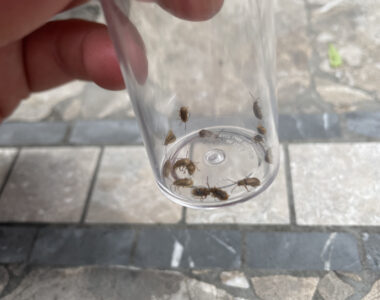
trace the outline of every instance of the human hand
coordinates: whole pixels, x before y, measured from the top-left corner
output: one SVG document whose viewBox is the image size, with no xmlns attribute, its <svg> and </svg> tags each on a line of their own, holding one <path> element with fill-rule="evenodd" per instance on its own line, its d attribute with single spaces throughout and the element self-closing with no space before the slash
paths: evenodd
<svg viewBox="0 0 380 300">
<path fill-rule="evenodd" d="M 46 22 L 55 15 L 65 10 L 86 2 L 86 0 L 20 0 L 14 1 L 0 0 L 0 122 L 12 113 L 19 103 L 31 93 L 48 89 L 75 79 L 90 80 L 107 89 L 123 89 L 124 85 L 116 55 L 105 25 L 79 20 L 71 20 Z M 139 0 L 146 2 L 155 2 L 163 8 L 178 17 L 189 20 L 198 21 L 207 19 L 218 13 L 224 0 Z"/>
</svg>

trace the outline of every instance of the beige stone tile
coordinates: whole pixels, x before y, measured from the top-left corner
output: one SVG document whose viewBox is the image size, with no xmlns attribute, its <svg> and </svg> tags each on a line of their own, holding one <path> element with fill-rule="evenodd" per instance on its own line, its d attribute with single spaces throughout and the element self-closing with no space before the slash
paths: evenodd
<svg viewBox="0 0 380 300">
<path fill-rule="evenodd" d="M 91 147 L 81 148 L 60 148 L 27 148 L 22 150 L 0 200 L 0 221 L 35 222 L 76 222 L 80 219 L 100 149 Z"/>
<path fill-rule="evenodd" d="M 89 208 L 88 216 L 86 221 L 94 223 L 175 223 L 180 220 L 182 212 L 182 207 L 173 203 L 161 194 L 155 182 L 148 158 L 143 147 L 109 147 L 105 149 L 93 195 Z"/>
<path fill-rule="evenodd" d="M 287 191 L 285 174 L 283 150 L 281 152 L 281 159 L 279 172 L 273 184 L 268 189 L 255 198 L 244 203 L 235 205 L 230 207 L 220 208 L 212 210 L 205 210 L 187 209 L 186 219 L 187 223 L 234 223 L 257 224 L 289 224 L 289 214 L 287 196 Z"/>
<path fill-rule="evenodd" d="M 378 166 L 380 162 L 380 143 L 357 143 L 355 144 L 308 144 L 290 145 L 290 158 L 297 223 L 304 225 L 380 225 L 380 207 L 378 203 L 380 192 L 380 170 Z"/>
<path fill-rule="evenodd" d="M 14 159 L 17 152 L 17 150 L 12 148 L 3 149 L 5 148 L 1 149 L 0 150 L 0 187 L 1 187 L 3 183 L 11 165 L 13 160 Z"/>
<path fill-rule="evenodd" d="M 320 282 L 318 286 L 318 290 L 324 300 L 343 300 L 347 299 L 354 294 L 355 291 L 354 288 L 340 280 L 335 274 L 334 272 L 330 272 L 323 277 Z"/>
<path fill-rule="evenodd" d="M 272 276 L 257 277 L 252 278 L 252 283 L 256 293 L 262 300 L 310 300 L 312 299 L 318 283 L 319 279 L 314 277 L 297 277 L 286 275 L 276 275 Z"/>
</svg>

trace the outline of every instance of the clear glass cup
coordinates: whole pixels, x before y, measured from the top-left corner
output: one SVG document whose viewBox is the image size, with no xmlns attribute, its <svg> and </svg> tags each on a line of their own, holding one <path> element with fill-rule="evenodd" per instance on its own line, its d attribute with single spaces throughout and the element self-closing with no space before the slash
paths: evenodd
<svg viewBox="0 0 380 300">
<path fill-rule="evenodd" d="M 179 8 L 179 12 L 169 5 L 170 0 L 161 0 L 159 5 L 146 0 L 101 0 L 110 32 L 118 54 L 126 84 L 140 128 L 153 171 L 160 190 L 171 200 L 185 206 L 196 208 L 208 208 L 224 206 L 248 200 L 263 192 L 275 179 L 279 166 L 279 145 L 277 131 L 277 104 L 275 88 L 275 69 L 276 61 L 273 0 L 218 0 L 222 7 L 215 7 L 212 16 L 205 13 L 205 8 L 195 6 L 204 0 L 173 0 L 172 3 L 188 2 Z"/>
</svg>

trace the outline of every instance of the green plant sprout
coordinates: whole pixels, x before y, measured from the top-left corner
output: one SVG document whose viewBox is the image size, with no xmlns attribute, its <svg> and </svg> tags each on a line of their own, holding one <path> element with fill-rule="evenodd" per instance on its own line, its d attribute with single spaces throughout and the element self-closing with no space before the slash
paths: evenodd
<svg viewBox="0 0 380 300">
<path fill-rule="evenodd" d="M 328 51 L 329 63 L 331 67 L 336 68 L 341 66 L 342 64 L 342 58 L 338 51 L 335 47 L 334 45 L 330 44 L 329 47 Z"/>
</svg>

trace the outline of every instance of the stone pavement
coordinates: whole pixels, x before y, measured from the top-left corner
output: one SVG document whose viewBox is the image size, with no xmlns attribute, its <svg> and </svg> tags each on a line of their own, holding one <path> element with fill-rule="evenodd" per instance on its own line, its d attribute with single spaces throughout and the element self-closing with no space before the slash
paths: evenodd
<svg viewBox="0 0 380 300">
<path fill-rule="evenodd" d="M 206 211 L 183 208 L 167 200 L 156 188 L 133 113 L 125 92 L 111 92 L 103 90 L 90 83 L 74 82 L 53 90 L 31 95 L 0 128 L 0 299 L 14 300 L 81 299 L 298 299 L 326 300 L 347 299 L 380 299 L 380 207 L 377 202 L 380 194 L 380 126 L 379 85 L 380 3 L 372 0 L 279 0 L 277 9 L 278 41 L 279 134 L 282 145 L 281 168 L 277 179 L 269 190 L 249 202 L 228 208 Z M 103 21 L 98 4 L 92 0 L 87 6 L 62 14 L 59 18 L 75 17 Z M 343 57 L 343 66 L 334 70 L 328 65 L 327 50 L 331 42 Z"/>
<path fill-rule="evenodd" d="M 380 295 L 380 213 L 378 203 L 380 173 L 375 167 L 380 161 L 380 138 L 368 137 L 342 136 L 341 123 L 337 122 L 337 135 L 330 135 L 320 126 L 311 126 L 318 118 L 300 118 L 298 129 L 318 138 L 304 138 L 290 126 L 282 126 L 282 160 L 278 177 L 270 189 L 251 201 L 228 208 L 205 211 L 183 208 L 167 200 L 156 188 L 145 152 L 135 126 L 124 126 L 122 121 L 101 121 L 98 125 L 103 129 L 91 133 L 85 128 L 96 123 L 79 121 L 80 126 L 60 123 L 53 127 L 38 123 L 29 125 L 29 129 L 21 123 L 9 123 L 0 127 L 0 136 L 4 137 L 0 151 L 0 299 L 325 299 L 378 299 Z M 103 134 L 114 131 L 119 132 L 113 136 Z"/>
</svg>

